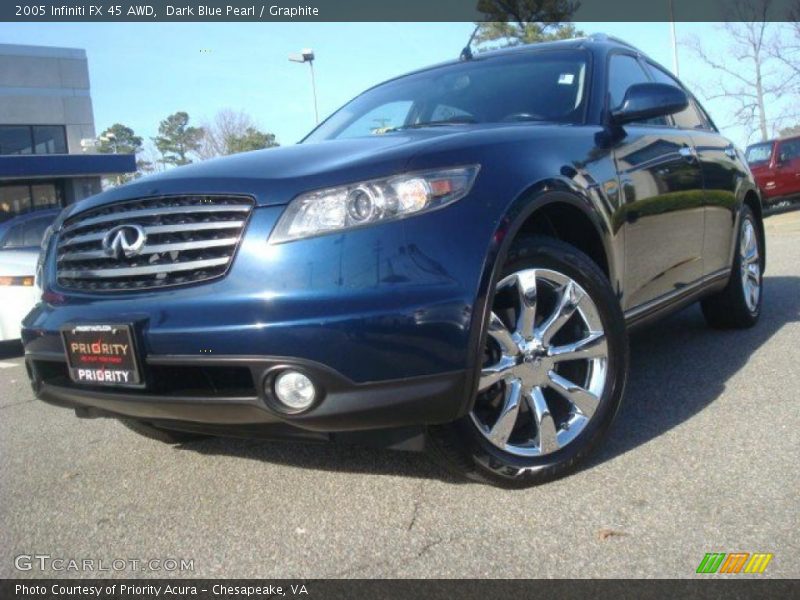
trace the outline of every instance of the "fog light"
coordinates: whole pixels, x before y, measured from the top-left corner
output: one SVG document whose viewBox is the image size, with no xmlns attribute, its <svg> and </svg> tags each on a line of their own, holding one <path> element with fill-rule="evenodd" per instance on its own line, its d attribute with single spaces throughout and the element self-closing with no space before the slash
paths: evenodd
<svg viewBox="0 0 800 600">
<path fill-rule="evenodd" d="M 274 386 L 275 394 L 279 401 L 289 408 L 295 410 L 303 410 L 309 407 L 314 402 L 316 395 L 316 390 L 311 380 L 305 375 L 299 372 L 291 370 L 288 370 L 281 373 L 275 380 Z"/>
</svg>

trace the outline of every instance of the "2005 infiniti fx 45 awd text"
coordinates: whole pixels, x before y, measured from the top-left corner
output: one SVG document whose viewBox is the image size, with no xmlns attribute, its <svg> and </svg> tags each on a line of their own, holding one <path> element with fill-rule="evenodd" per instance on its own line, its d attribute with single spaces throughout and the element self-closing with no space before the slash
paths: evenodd
<svg viewBox="0 0 800 600">
<path fill-rule="evenodd" d="M 342 440 L 429 451 L 474 480 L 521 487 L 558 477 L 577 465 L 603 437 L 620 405 L 628 367 L 627 330 L 697 300 L 712 327 L 750 327 L 760 318 L 765 252 L 760 193 L 740 152 L 722 135 L 694 97 L 663 68 L 622 41 L 596 36 L 486 53 L 415 72 L 368 89 L 327 119 L 298 145 L 243 154 L 179 168 L 113 189 L 65 208 L 47 235 L 37 275 L 43 298 L 23 322 L 26 361 L 36 395 L 45 402 L 74 409 L 79 417 L 113 417 L 143 435 L 173 443 L 207 435 L 282 436 Z"/>
</svg>

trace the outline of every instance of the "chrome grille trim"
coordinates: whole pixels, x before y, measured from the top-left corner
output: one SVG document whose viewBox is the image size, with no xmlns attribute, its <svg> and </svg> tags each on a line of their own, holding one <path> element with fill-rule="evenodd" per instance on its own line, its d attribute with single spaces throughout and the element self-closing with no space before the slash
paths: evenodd
<svg viewBox="0 0 800 600">
<path fill-rule="evenodd" d="M 145 245 L 138 254 L 142 255 L 189 250 L 236 245 L 238 243 L 239 237 L 232 237 L 220 239 L 178 243 L 151 245 Z M 95 251 L 65 253 L 57 258 L 58 262 L 67 261 L 88 260 L 107 259 L 108 255 L 102 250 L 94 250 Z"/>
<path fill-rule="evenodd" d="M 56 284 L 62 288 L 90 292 L 139 291 L 205 281 L 225 276 L 240 242 L 254 204 L 251 198 L 240 196 L 208 195 L 182 195 L 133 199 L 90 209 L 69 217 L 57 235 L 56 264 Z M 132 225 L 127 231 L 139 232 L 139 238 L 133 250 L 126 246 L 125 251 L 106 240 L 107 233 L 121 225 Z"/>
<path fill-rule="evenodd" d="M 87 278 L 100 279 L 110 277 L 123 277 L 181 271 L 217 266 L 227 264 L 228 258 L 224 257 L 222 258 L 169 264 L 165 265 L 158 265 L 139 267 L 129 267 L 101 269 L 65 270 L 60 275 L 65 278 Z"/>
<path fill-rule="evenodd" d="M 183 224 L 167 225 L 147 226 L 143 227 L 146 234 L 170 233 L 177 232 L 241 228 L 245 223 L 244 219 L 243 220 L 229 221 L 209 223 Z M 60 246 L 66 246 L 84 243 L 94 241 L 101 241 L 107 232 L 102 232 L 94 234 L 77 235 L 64 241 Z"/>
<path fill-rule="evenodd" d="M 63 228 L 61 233 L 68 233 L 68 232 L 104 223 L 117 221 L 124 214 L 124 219 L 133 219 L 156 216 L 176 214 L 184 214 L 206 212 L 250 212 L 252 205 L 226 205 L 222 208 L 216 206 L 202 205 L 198 206 L 175 207 L 171 208 L 167 207 L 149 210 L 135 210 L 124 213 L 114 213 L 78 222 Z"/>
</svg>

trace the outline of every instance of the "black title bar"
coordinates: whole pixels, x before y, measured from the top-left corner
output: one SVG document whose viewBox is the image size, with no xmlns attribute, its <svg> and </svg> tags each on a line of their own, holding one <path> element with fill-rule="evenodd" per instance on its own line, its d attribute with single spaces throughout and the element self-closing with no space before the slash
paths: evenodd
<svg viewBox="0 0 800 600">
<path fill-rule="evenodd" d="M 283 22 L 299 21 L 312 22 L 397 22 L 401 21 L 462 22 L 493 20 L 498 19 L 485 9 L 497 0 L 407 0 L 399 2 L 384 0 L 221 0 L 183 0 L 145 0 L 141 2 L 92 0 L 3 0 L 0 4 L 0 21 L 15 22 Z M 576 22 L 598 22 L 621 21 L 629 22 L 754 21 L 800 21 L 800 6 L 796 0 L 689 0 L 579 0 L 569 20 Z M 513 6 L 515 0 L 504 0 Z"/>
<path fill-rule="evenodd" d="M 690 598 L 694 600 L 744 598 L 751 600 L 797 597 L 800 587 L 798 580 L 742 579 L 709 579 L 679 580 L 352 580 L 294 580 L 122 579 L 0 580 L 0 597 L 6 600 L 165 600 L 202 600 L 287 598 L 297 600 L 328 600 L 365 598 L 387 600 L 416 598 L 430 600 L 457 598 L 461 600 L 544 598 L 555 600 L 586 597 L 640 600 L 671 598 Z"/>
</svg>

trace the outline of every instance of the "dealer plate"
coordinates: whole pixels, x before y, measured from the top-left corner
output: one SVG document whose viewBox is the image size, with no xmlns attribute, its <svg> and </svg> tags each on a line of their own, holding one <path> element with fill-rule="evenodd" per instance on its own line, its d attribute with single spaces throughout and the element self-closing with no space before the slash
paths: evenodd
<svg viewBox="0 0 800 600">
<path fill-rule="evenodd" d="M 122 386 L 141 385 L 142 379 L 138 367 L 133 341 L 132 329 L 130 325 L 111 324 L 85 324 L 66 326 L 62 331 L 70 377 L 75 382 L 88 385 L 109 386 Z"/>
</svg>

